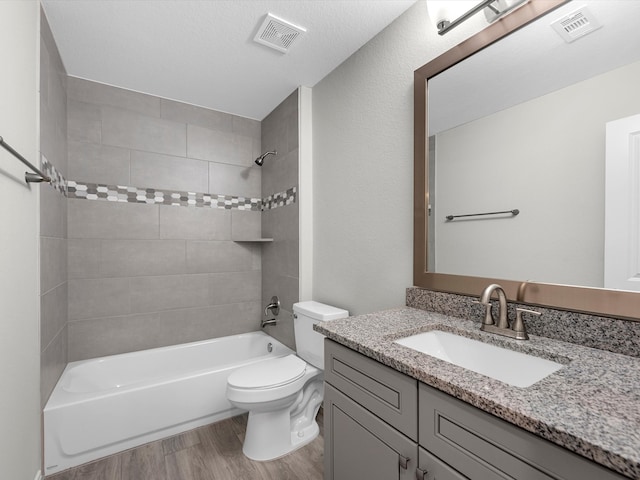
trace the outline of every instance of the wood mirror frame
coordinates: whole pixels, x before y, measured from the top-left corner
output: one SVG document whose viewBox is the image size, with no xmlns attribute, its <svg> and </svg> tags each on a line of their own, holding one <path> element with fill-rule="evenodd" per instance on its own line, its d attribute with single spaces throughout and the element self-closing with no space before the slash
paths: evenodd
<svg viewBox="0 0 640 480">
<path fill-rule="evenodd" d="M 499 283 L 504 289 L 509 300 L 524 303 L 611 317 L 640 321 L 640 293 L 600 288 L 582 287 L 554 284 L 436 273 L 427 271 L 427 248 L 428 231 L 427 214 L 429 202 L 428 177 L 428 124 L 427 91 L 429 79 L 557 8 L 570 0 L 530 0 L 527 4 L 421 67 L 414 72 L 414 286 L 437 291 L 476 296 L 490 283 Z"/>
</svg>

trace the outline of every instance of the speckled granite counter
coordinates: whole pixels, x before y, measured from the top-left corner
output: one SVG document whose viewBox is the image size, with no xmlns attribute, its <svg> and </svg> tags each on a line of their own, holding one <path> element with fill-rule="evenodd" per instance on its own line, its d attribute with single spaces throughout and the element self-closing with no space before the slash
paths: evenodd
<svg viewBox="0 0 640 480">
<path fill-rule="evenodd" d="M 496 416 L 631 478 L 640 479 L 640 359 L 542 337 L 531 336 L 531 340 L 523 342 L 479 331 L 480 320 L 472 321 L 407 307 L 328 322 L 315 326 L 316 330 L 333 340 Z M 394 343 L 393 340 L 434 329 L 449 331 L 496 345 L 531 354 L 566 364 L 564 368 L 528 388 L 517 388 Z"/>
</svg>

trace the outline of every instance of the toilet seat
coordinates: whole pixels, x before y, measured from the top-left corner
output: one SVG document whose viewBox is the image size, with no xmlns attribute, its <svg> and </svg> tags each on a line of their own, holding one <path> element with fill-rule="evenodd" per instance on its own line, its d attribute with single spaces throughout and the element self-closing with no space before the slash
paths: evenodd
<svg viewBox="0 0 640 480">
<path fill-rule="evenodd" d="M 271 359 L 244 367 L 239 369 L 230 375 L 228 379 L 228 385 L 237 389 L 250 390 L 275 388 L 289 384 L 303 377 L 306 371 L 307 363 L 295 355 L 291 354 L 286 356 Z"/>
</svg>

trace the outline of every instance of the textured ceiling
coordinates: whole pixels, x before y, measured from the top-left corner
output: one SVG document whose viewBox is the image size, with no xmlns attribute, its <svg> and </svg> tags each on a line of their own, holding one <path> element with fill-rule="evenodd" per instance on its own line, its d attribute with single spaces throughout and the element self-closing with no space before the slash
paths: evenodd
<svg viewBox="0 0 640 480">
<path fill-rule="evenodd" d="M 44 8 L 68 74 L 78 77 L 261 120 L 298 86 L 313 86 L 411 6 L 416 0 L 104 0 L 43 0 Z M 259 27 L 268 12 L 308 30 L 294 43 L 288 53 L 283 54 L 252 41 Z"/>
</svg>

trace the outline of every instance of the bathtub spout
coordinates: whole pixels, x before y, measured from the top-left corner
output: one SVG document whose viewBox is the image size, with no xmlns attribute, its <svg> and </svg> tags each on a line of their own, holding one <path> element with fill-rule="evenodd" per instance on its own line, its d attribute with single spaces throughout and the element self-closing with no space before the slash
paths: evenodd
<svg viewBox="0 0 640 480">
<path fill-rule="evenodd" d="M 264 318 L 261 322 L 261 328 L 265 328 L 267 326 L 273 326 L 277 324 L 277 320 L 274 318 L 272 319 L 264 320 Z"/>
</svg>

